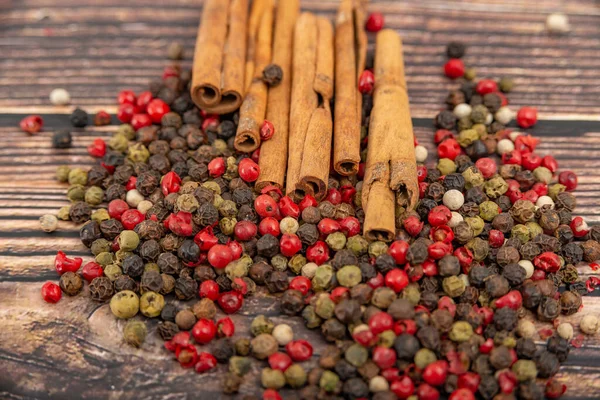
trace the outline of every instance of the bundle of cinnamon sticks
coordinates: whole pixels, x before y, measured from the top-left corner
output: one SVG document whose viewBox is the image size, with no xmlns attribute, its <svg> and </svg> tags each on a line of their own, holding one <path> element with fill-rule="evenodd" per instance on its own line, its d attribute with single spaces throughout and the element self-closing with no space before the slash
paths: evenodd
<svg viewBox="0 0 600 400">
<path fill-rule="evenodd" d="M 250 0 L 206 0 L 196 46 L 191 95 L 201 109 L 214 113 L 229 113 L 239 108 L 239 122 L 234 144 L 237 151 L 249 153 L 260 148 L 259 166 L 261 171 L 255 186 L 258 191 L 273 184 L 297 201 L 308 194 L 319 200 L 325 199 L 331 169 L 343 176 L 357 175 L 359 167 L 361 135 L 362 95 L 358 89 L 358 80 L 365 68 L 367 39 L 364 29 L 366 0 L 342 0 L 335 21 L 335 29 L 327 18 L 300 12 L 298 0 L 254 0 L 248 11 Z M 365 211 L 364 235 L 371 240 L 392 240 L 395 235 L 395 215 L 397 208 L 413 209 L 418 198 L 418 191 L 411 121 L 404 77 L 401 42 L 396 33 L 386 30 L 377 34 L 374 101 L 369 130 L 368 152 L 361 200 Z M 263 70 L 270 64 L 278 65 L 283 74 L 279 85 L 268 87 L 263 78 Z M 260 130 L 265 120 L 272 122 L 275 132 L 271 140 L 261 141 Z M 332 113 L 331 102 L 335 94 L 335 107 Z"/>
</svg>

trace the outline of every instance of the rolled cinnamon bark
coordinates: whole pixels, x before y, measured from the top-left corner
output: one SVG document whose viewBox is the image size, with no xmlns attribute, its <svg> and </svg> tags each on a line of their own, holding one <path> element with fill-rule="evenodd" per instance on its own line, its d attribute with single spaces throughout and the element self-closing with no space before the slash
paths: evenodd
<svg viewBox="0 0 600 400">
<path fill-rule="evenodd" d="M 304 142 L 303 155 L 300 171 L 299 180 L 293 193 L 294 198 L 300 199 L 306 194 L 310 194 L 318 200 L 322 199 L 326 196 L 330 165 L 332 134 L 333 126 L 330 105 L 334 87 L 333 79 L 334 71 L 334 37 L 333 28 L 329 20 L 323 17 L 317 17 L 317 50 L 315 82 L 313 87 L 318 96 L 318 106 L 312 113 Z"/>
<path fill-rule="evenodd" d="M 254 76 L 254 71 L 256 39 L 259 26 L 264 10 L 267 6 L 268 0 L 253 0 L 248 23 L 246 43 L 247 50 L 245 64 L 245 77 L 244 90 L 248 90 Z"/>
<path fill-rule="evenodd" d="M 268 93 L 266 84 L 262 81 L 262 70 L 271 62 L 272 48 L 273 16 L 273 0 L 267 0 L 259 25 L 256 41 L 256 45 L 254 61 L 254 76 L 240 109 L 240 115 L 238 127 L 234 143 L 235 148 L 239 151 L 244 152 L 251 152 L 257 149 L 260 145 L 260 128 L 265 119 Z"/>
<path fill-rule="evenodd" d="M 244 61 L 246 57 L 246 29 L 248 13 L 248 0 L 207 0 L 204 7 L 195 48 L 191 92 L 192 99 L 202 109 L 212 113 L 222 114 L 234 111 L 241 105 L 244 93 Z"/>
<path fill-rule="evenodd" d="M 317 19 L 313 14 L 305 12 L 300 15 L 296 23 L 294 33 L 292 75 L 292 84 L 289 129 L 287 174 L 286 183 L 286 193 L 290 194 L 295 190 L 300 178 L 300 173 L 306 135 L 313 111 L 318 107 L 318 97 L 314 89 L 316 70 L 318 28 Z"/>
<path fill-rule="evenodd" d="M 414 150 L 414 142 L 404 70 L 401 39 L 393 30 L 382 30 L 377 34 L 375 60 L 375 85 L 369 131 L 369 138 L 366 168 L 362 191 L 362 201 L 365 212 L 364 232 L 366 239 L 392 241 L 395 233 L 394 214 L 394 204 L 390 204 L 389 198 L 390 194 L 382 186 L 390 190 L 395 197 L 395 205 L 407 210 L 413 210 L 418 200 L 418 182 L 416 172 L 416 162 Z"/>
<path fill-rule="evenodd" d="M 358 78 L 364 68 L 366 56 L 366 34 L 364 30 L 363 11 L 359 0 L 343 0 L 338 10 L 336 21 L 335 50 L 336 105 L 335 110 L 334 141 L 334 169 L 340 174 L 346 176 L 357 174 L 360 160 L 360 145 L 362 97 L 358 90 Z"/>
</svg>

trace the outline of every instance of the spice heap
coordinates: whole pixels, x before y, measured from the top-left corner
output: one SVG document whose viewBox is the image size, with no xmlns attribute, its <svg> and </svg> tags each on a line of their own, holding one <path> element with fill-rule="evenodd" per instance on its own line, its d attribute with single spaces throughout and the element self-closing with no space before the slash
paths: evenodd
<svg viewBox="0 0 600 400">
<path fill-rule="evenodd" d="M 506 95 L 513 85 L 508 79 L 473 81 L 473 72 L 447 98 L 448 108 L 435 117 L 438 163 L 427 169 L 425 149 L 417 145 L 419 200 L 416 210 L 397 215 L 394 241 L 367 241 L 361 234 L 364 217 L 361 202 L 367 128 L 372 105 L 373 73 L 361 74 L 362 110 L 362 161 L 357 176 L 330 175 L 326 198 L 319 203 L 309 194 L 296 203 L 273 185 L 254 191 L 253 183 L 259 175 L 258 150 L 249 156 L 234 151 L 238 114 L 213 116 L 197 109 L 189 96 L 190 72 L 167 66 L 162 79 L 138 95 L 126 90 L 118 94 L 120 126 L 108 143 L 98 138 L 87 150 L 101 162 L 89 170 L 64 166 L 57 170 L 58 180 L 69 184 L 67 195 L 72 204 L 59 210 L 57 218 L 81 224 L 80 238 L 96 258 L 82 266 L 83 260 L 58 252 L 55 265 L 61 284 L 47 283 L 41 289 L 45 301 L 57 303 L 63 294 L 78 295 L 87 280 L 92 301 L 108 303 L 116 318 L 129 319 L 122 334 L 125 342 L 140 347 L 148 334 L 145 319 L 159 319 L 157 331 L 182 367 L 205 373 L 226 362 L 229 371 L 222 380 L 225 393 L 236 393 L 252 364 L 251 357 L 267 363 L 260 376 L 264 399 L 281 399 L 280 388 L 298 389 L 299 398 L 437 399 L 446 392 L 451 400 L 560 397 L 567 388 L 552 378 L 567 357 L 575 329 L 568 323 L 559 323 L 561 315 L 571 315 L 581 309 L 581 298 L 599 282 L 596 278 L 581 282 L 575 265 L 600 259 L 600 227 L 588 227 L 581 217 L 574 216 L 576 176 L 567 170 L 558 174 L 555 158 L 536 154 L 537 138 L 506 128 L 512 118 Z M 309 370 L 303 362 L 312 358 L 314 344 L 294 338 L 293 328 L 260 315 L 252 321 L 249 338 L 239 334 L 230 317 L 214 320 L 218 308 L 229 315 L 243 307 L 245 298 L 257 292 L 257 285 L 276 295 L 281 315 L 301 317 L 308 329 L 318 329 L 329 346 L 321 350 L 317 366 Z M 557 324 L 556 332 L 539 332 L 548 344 L 538 349 L 535 320 Z M 579 329 L 585 334 L 597 333 L 600 323 L 595 315 L 584 316 Z M 523 129 L 535 124 L 535 111 L 522 108 L 516 117 Z M 72 116 L 73 126 L 85 126 L 88 114 L 77 109 Z M 464 45 L 453 43 L 447 49 L 455 61 L 464 55 Z M 43 217 L 42 228 L 49 232 L 55 228 L 53 217 Z M 379 17 L 367 21 L 367 29 L 381 29 Z M 543 389 L 536 378 L 550 378 Z M 452 71 L 454 79 L 466 74 Z M 202 348 L 212 342 L 211 353 Z"/>
</svg>

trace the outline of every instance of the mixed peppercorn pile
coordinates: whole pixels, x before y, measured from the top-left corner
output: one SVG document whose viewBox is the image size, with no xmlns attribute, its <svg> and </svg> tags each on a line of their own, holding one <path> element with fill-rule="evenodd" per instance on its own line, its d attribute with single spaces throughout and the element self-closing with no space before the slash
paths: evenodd
<svg viewBox="0 0 600 400">
<path fill-rule="evenodd" d="M 582 218 L 574 215 L 577 177 L 570 171 L 558 172 L 558 162 L 551 156 L 536 153 L 538 139 L 507 126 L 513 118 L 507 96 L 513 85 L 510 79 L 476 81 L 474 71 L 463 67 L 464 44 L 450 43 L 445 75 L 462 81 L 446 98 L 447 107 L 435 117 L 438 162 L 426 168 L 427 150 L 415 142 L 421 195 L 417 210 L 397 214 L 397 239 L 390 243 L 366 241 L 361 235 L 364 213 L 360 204 L 363 167 L 356 177 L 331 176 L 327 198 L 319 203 L 309 195 L 297 204 L 273 186 L 256 193 L 252 183 L 257 179 L 259 150 L 249 156 L 232 150 L 238 115 L 210 116 L 197 109 L 189 97 L 190 72 L 167 66 L 162 78 L 141 94 L 123 90 L 118 96 L 120 125 L 111 140 L 96 139 L 88 150 L 100 163 L 90 169 L 59 167 L 56 178 L 69 184 L 67 195 L 72 204 L 59 210 L 57 218 L 81 224 L 80 238 L 96 258 L 82 266 L 82 258 L 71 258 L 59 251 L 54 262 L 61 283 L 45 283 L 41 293 L 48 303 L 81 293 L 86 281 L 92 301 L 107 302 L 116 318 L 129 319 L 122 334 L 126 343 L 141 347 L 147 334 L 146 319 L 159 319 L 156 331 L 182 367 L 206 374 L 222 363 L 229 367 L 222 380 L 224 393 L 236 393 L 252 365 L 251 357 L 269 363 L 261 372 L 264 399 L 280 399 L 279 389 L 290 388 L 285 398 L 320 399 L 440 399 L 446 392 L 451 400 L 560 398 L 567 387 L 552 378 L 568 355 L 571 344 L 580 345 L 581 337 L 559 316 L 573 314 L 581 308 L 582 296 L 593 290 L 599 279 L 580 280 L 576 265 L 600 259 L 600 226 L 588 227 Z M 321 351 L 317 366 L 309 370 L 302 363 L 312 358 L 314 344 L 294 338 L 293 328 L 260 315 L 252 321 L 249 334 L 237 332 L 229 316 L 215 321 L 218 307 L 228 315 L 239 310 L 260 285 L 276 296 L 281 315 L 300 317 L 308 329 L 319 329 L 328 345 Z M 372 99 L 373 74 L 368 70 L 361 79 L 365 147 Z M 515 116 L 521 129 L 536 124 L 536 110 L 523 106 Z M 579 328 L 583 333 L 594 334 L 599 328 L 598 317 L 587 315 Z M 70 147 L 70 132 L 58 132 L 53 139 L 54 147 Z M 70 118 L 74 127 L 84 127 L 89 116 L 78 108 Z M 56 217 L 49 215 L 41 218 L 42 227 L 51 233 L 56 227 Z M 375 13 L 366 25 L 370 31 L 381 29 L 383 18 Z M 547 328 L 538 332 L 532 321 L 553 322 L 557 332 Z M 96 116 L 97 125 L 111 121 L 104 115 Z M 43 122 L 32 118 L 23 129 Z M 543 347 L 534 343 L 539 337 L 547 341 Z M 210 353 L 203 345 L 212 343 Z"/>
</svg>

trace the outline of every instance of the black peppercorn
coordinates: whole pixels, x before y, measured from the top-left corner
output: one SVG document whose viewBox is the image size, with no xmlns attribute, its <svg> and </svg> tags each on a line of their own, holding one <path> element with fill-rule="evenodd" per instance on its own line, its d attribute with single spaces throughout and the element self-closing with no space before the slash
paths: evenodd
<svg viewBox="0 0 600 400">
<path fill-rule="evenodd" d="M 345 381 L 349 379 L 357 376 L 357 368 L 344 359 L 340 359 L 335 363 L 334 370 L 341 380 Z"/>
<path fill-rule="evenodd" d="M 72 113 L 70 116 L 70 121 L 73 127 L 80 128 L 87 126 L 88 122 L 88 113 L 83 110 L 79 108 L 76 108 Z"/>
<path fill-rule="evenodd" d="M 493 318 L 496 329 L 500 330 L 511 331 L 515 329 L 518 319 L 517 312 L 507 307 L 506 307 L 496 310 Z"/>
<path fill-rule="evenodd" d="M 141 278 L 141 288 L 143 292 L 146 291 L 156 292 L 157 293 L 161 291 L 163 287 L 163 280 L 161 275 L 159 271 L 153 270 L 144 271 Z"/>
<path fill-rule="evenodd" d="M 198 261 L 200 254 L 200 247 L 192 240 L 188 239 L 183 241 L 177 252 L 178 257 L 184 262 L 190 263 L 194 263 Z"/>
<path fill-rule="evenodd" d="M 444 110 L 437 114 L 434 121 L 437 128 L 451 130 L 455 129 L 457 118 L 452 112 L 447 110 Z"/>
<path fill-rule="evenodd" d="M 108 277 L 97 277 L 92 280 L 89 286 L 90 297 L 94 300 L 102 302 L 110 300 L 114 292 L 113 284 Z"/>
<path fill-rule="evenodd" d="M 72 136 L 70 132 L 63 130 L 59 130 L 54 133 L 52 137 L 52 148 L 63 149 L 70 148 L 72 144 Z"/>
<path fill-rule="evenodd" d="M 270 271 L 265 274 L 265 284 L 270 293 L 274 293 L 281 292 L 287 289 L 289 287 L 287 274 L 283 271 L 279 271 L 275 270 L 276 271 Z M 273 236 L 269 235 L 270 236 L 274 238 Z"/>
<path fill-rule="evenodd" d="M 453 41 L 448 44 L 446 50 L 446 55 L 450 58 L 461 58 L 464 56 L 466 51 L 466 47 L 464 43 L 460 42 Z"/>
<path fill-rule="evenodd" d="M 560 365 L 557 355 L 545 350 L 540 350 L 542 351 L 538 352 L 535 358 L 535 361 L 538 372 L 538 377 L 543 378 L 548 378 L 554 375 L 558 372 Z"/>
<path fill-rule="evenodd" d="M 175 321 L 175 317 L 178 311 L 176 306 L 172 303 L 166 303 L 161 312 L 161 319 L 165 321 L 169 321 L 173 322 Z"/>
<path fill-rule="evenodd" d="M 162 339 L 165 341 L 171 340 L 175 334 L 179 333 L 179 328 L 174 322 L 170 321 L 163 321 L 165 322 L 160 322 L 157 327 L 157 331 Z"/>
<path fill-rule="evenodd" d="M 369 388 L 366 382 L 360 378 L 355 377 L 345 381 L 342 387 L 342 392 L 345 398 L 354 399 L 367 398 L 369 394 Z"/>
<path fill-rule="evenodd" d="M 302 311 L 304 305 L 304 301 L 303 296 L 301 291 L 290 289 L 286 290 L 280 300 L 280 309 L 283 314 L 292 316 L 297 314 Z"/>
<path fill-rule="evenodd" d="M 113 283 L 115 292 L 119 292 L 125 290 L 129 290 L 138 293 L 139 291 L 139 286 L 137 282 L 128 275 L 119 275 Z"/>
<path fill-rule="evenodd" d="M 422 346 L 435 351 L 439 350 L 441 344 L 440 333 L 435 327 L 431 326 L 422 326 L 418 331 L 416 335 L 420 342 Z"/>
<path fill-rule="evenodd" d="M 256 247 L 257 247 L 257 253 L 265 257 L 272 257 L 279 253 L 279 240 L 274 236 L 270 234 L 267 234 L 258 239 Z"/>
<path fill-rule="evenodd" d="M 69 212 L 69 216 L 70 220 L 77 224 L 83 223 L 89 220 L 91 216 L 91 210 L 90 206 L 86 203 L 81 201 L 77 201 L 70 208 Z"/>
<path fill-rule="evenodd" d="M 234 354 L 234 348 L 233 344 L 229 338 L 221 338 L 214 341 L 214 345 L 213 348 L 212 353 L 219 363 L 227 363 Z"/>
<path fill-rule="evenodd" d="M 360 305 L 358 301 L 354 299 L 343 299 L 335 306 L 334 311 L 336 318 L 346 325 L 354 323 L 361 319 L 361 309 Z"/>
<path fill-rule="evenodd" d="M 537 313 L 538 319 L 543 322 L 550 322 L 559 316 L 561 309 L 559 302 L 553 298 L 547 297 L 543 297 L 538 306 Z"/>
<path fill-rule="evenodd" d="M 506 278 L 500 275 L 493 275 L 488 277 L 485 282 L 485 286 L 486 290 L 491 297 L 496 298 L 500 297 L 508 293 L 510 289 L 509 282 Z"/>
<path fill-rule="evenodd" d="M 275 64 L 268 64 L 262 72 L 262 81 L 270 87 L 278 86 L 283 78 L 283 70 L 279 65 Z"/>
<path fill-rule="evenodd" d="M 175 287 L 175 293 L 178 299 L 183 300 L 189 300 L 196 297 L 198 290 L 198 284 L 193 278 L 187 277 L 181 277 L 176 280 Z"/>
<path fill-rule="evenodd" d="M 518 398 L 524 400 L 543 400 L 544 396 L 542 389 L 536 384 L 535 380 L 531 380 L 533 381 L 528 381 L 520 383 L 517 390 Z"/>
</svg>

